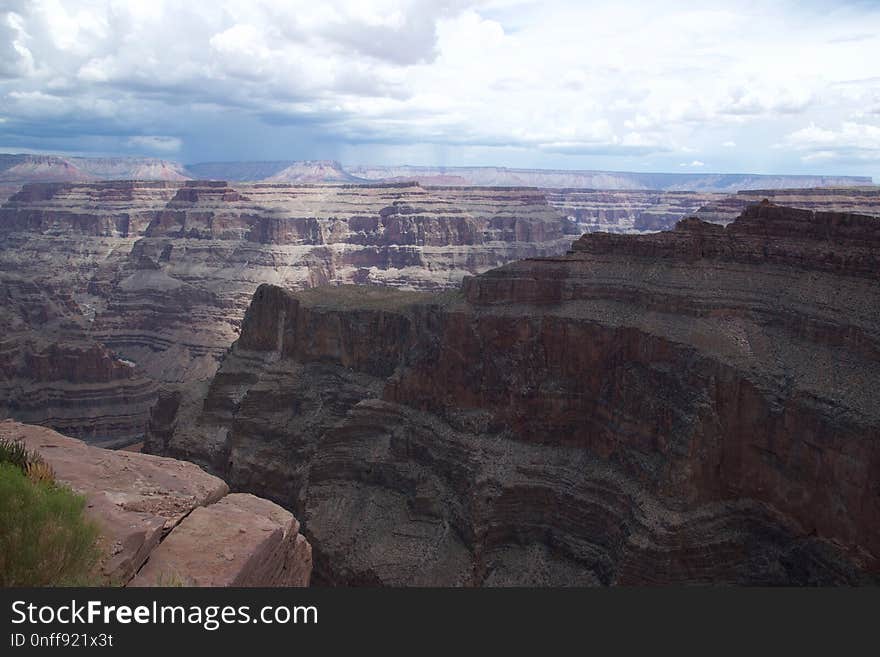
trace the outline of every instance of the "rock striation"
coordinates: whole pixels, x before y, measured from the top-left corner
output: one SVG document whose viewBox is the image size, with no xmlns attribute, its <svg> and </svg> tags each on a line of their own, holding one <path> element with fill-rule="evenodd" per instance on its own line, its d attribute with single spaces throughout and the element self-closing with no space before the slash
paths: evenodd
<svg viewBox="0 0 880 657">
<path fill-rule="evenodd" d="M 462 278 L 519 258 L 564 253 L 570 245 L 572 225 L 537 189 L 426 188 L 410 183 L 383 185 L 294 185 L 286 183 L 230 184 L 220 181 L 108 181 L 88 183 L 48 183 L 27 185 L 0 208 L 0 320 L 4 333 L 0 347 L 0 415 L 51 426 L 78 438 L 115 445 L 141 440 L 149 408 L 156 400 L 159 386 L 189 385 L 213 375 L 219 358 L 237 336 L 243 314 L 259 283 L 269 282 L 291 288 L 344 283 L 366 283 L 407 288 L 442 289 L 457 286 Z M 57 364 L 33 370 L 32 363 L 47 363 L 49 355 L 63 354 Z"/>
<path fill-rule="evenodd" d="M 190 463 L 139 453 L 99 449 L 46 428 L 7 421 L 0 422 L 0 438 L 22 442 L 28 449 L 38 452 L 54 471 L 57 479 L 87 498 L 87 515 L 99 525 L 102 558 L 98 566 L 99 580 L 106 584 L 137 586 L 308 586 L 311 574 L 311 548 L 299 531 L 299 524 L 291 514 L 274 503 L 246 494 L 229 494 L 226 483 Z"/>
<path fill-rule="evenodd" d="M 0 326 L 4 333 L 0 346 L 0 415 L 32 423 L 47 424 L 71 436 L 111 446 L 136 441 L 142 436 L 144 417 L 156 398 L 158 384 L 131 360 L 124 359 L 93 334 L 92 328 L 129 257 L 140 231 L 145 229 L 154 214 L 166 205 L 177 191 L 172 183 L 157 182 L 88 184 L 50 184 L 27 186 L 0 208 Z M 65 199 L 58 200 L 62 190 L 68 190 Z"/>
<path fill-rule="evenodd" d="M 336 585 L 844 584 L 880 582 L 880 413 L 875 392 L 880 384 L 880 221 L 873 216 L 796 210 L 767 203 L 750 207 L 727 227 L 687 218 L 671 232 L 648 235 L 586 234 L 562 257 L 525 259 L 464 280 L 460 290 L 435 293 L 341 287 L 291 292 L 270 284 L 257 288 L 238 338 L 210 384 L 163 395 L 153 411 L 145 449 L 197 462 L 242 489 L 294 509 L 315 552 L 315 581 Z"/>
<path fill-rule="evenodd" d="M 606 232 L 631 234 L 669 230 L 682 218 L 694 215 L 698 210 L 723 203 L 729 196 L 720 193 L 663 191 L 575 189 L 547 189 L 545 193 L 550 204 L 564 213 L 576 225 L 578 233 L 595 232 Z"/>
<path fill-rule="evenodd" d="M 880 187 L 865 185 L 857 187 L 839 187 L 804 189 L 767 189 L 751 191 L 741 191 L 734 195 L 707 197 L 703 205 L 691 214 L 706 221 L 725 224 L 731 222 L 748 206 L 760 202 L 764 199 L 786 206 L 817 211 L 847 212 L 880 216 Z"/>
<path fill-rule="evenodd" d="M 733 221 L 747 207 L 766 199 L 788 207 L 822 211 L 847 212 L 880 216 L 880 188 L 865 185 L 858 187 L 836 187 L 801 189 L 767 189 L 752 191 L 742 191 L 732 195 L 716 192 L 571 189 L 544 189 L 545 194 L 549 203 L 567 216 L 579 232 L 604 232 L 633 234 L 671 230 L 680 219 L 694 215 L 705 221 L 724 225 Z"/>
</svg>

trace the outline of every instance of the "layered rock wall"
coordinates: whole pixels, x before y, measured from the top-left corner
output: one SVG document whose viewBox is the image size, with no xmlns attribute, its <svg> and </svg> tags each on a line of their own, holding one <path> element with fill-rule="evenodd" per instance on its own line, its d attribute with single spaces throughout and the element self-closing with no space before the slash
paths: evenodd
<svg viewBox="0 0 880 657">
<path fill-rule="evenodd" d="M 733 195 L 720 196 L 714 195 L 707 199 L 705 204 L 691 214 L 706 221 L 725 224 L 734 220 L 746 207 L 760 202 L 765 199 L 784 206 L 817 211 L 844 212 L 880 216 L 880 187 L 868 185 L 854 187 L 841 187 L 802 189 L 760 189 L 752 191 L 740 191 Z"/>
<path fill-rule="evenodd" d="M 256 287 L 265 281 L 292 288 L 351 282 L 436 290 L 456 286 L 463 277 L 521 257 L 564 253 L 570 243 L 569 222 L 535 189 L 426 189 L 414 184 L 380 185 L 296 185 L 276 183 L 231 186 L 223 181 L 116 181 L 91 183 L 48 183 L 27 185 L 0 208 L 0 295 L 6 302 L 0 315 L 4 335 L 0 351 L 0 415 L 46 424 L 85 440 L 122 444 L 142 439 L 148 408 L 156 401 L 159 386 L 188 385 L 212 376 L 219 358 L 237 336 L 242 317 Z"/>
<path fill-rule="evenodd" d="M 720 203 L 729 197 L 723 193 L 698 192 L 574 189 L 547 189 L 546 193 L 548 202 L 567 216 L 577 227 L 578 232 L 605 232 L 631 234 L 669 230 L 682 218 L 692 215 L 701 208 Z"/>
<path fill-rule="evenodd" d="M 269 285 L 257 289 L 239 337 L 210 384 L 163 399 L 153 412 L 147 449 L 196 461 L 244 489 L 295 509 L 315 550 L 317 578 L 324 583 L 406 585 L 745 583 L 750 584 L 831 584 L 876 582 L 880 568 L 880 419 L 875 392 L 880 382 L 878 219 L 869 216 L 801 211 L 766 204 L 751 208 L 727 228 L 688 219 L 670 233 L 647 236 L 584 235 L 566 256 L 519 261 L 465 280 L 460 291 L 431 294 L 343 287 L 291 293 Z"/>
</svg>

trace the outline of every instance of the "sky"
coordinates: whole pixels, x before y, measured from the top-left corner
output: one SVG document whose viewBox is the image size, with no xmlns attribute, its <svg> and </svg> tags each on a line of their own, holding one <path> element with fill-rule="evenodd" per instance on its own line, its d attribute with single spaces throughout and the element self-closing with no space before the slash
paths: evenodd
<svg viewBox="0 0 880 657">
<path fill-rule="evenodd" d="M 180 1 L 0 0 L 0 151 L 156 156 L 185 162 L 246 160 L 335 159 L 350 164 L 491 165 L 526 167 L 652 171 L 853 174 L 880 177 L 880 1 L 719 2 L 523 1 L 312 0 Z"/>
</svg>

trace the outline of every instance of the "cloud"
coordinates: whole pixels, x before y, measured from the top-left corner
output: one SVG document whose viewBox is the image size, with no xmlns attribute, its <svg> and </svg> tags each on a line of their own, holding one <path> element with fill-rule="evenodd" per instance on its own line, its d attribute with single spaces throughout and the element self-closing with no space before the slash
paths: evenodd
<svg viewBox="0 0 880 657">
<path fill-rule="evenodd" d="M 739 3 L 710 0 L 698 7 L 682 0 L 638 3 L 518 0 L 324 0 L 261 0 L 113 2 L 86 0 L 5 0 L 0 21 L 0 146 L 163 152 L 190 158 L 328 157 L 355 151 L 361 157 L 418 151 L 427 164 L 486 157 L 524 158 L 517 161 L 581 166 L 678 168 L 679 160 L 696 156 L 740 170 L 755 167 L 754 152 L 769 152 L 762 166 L 789 169 L 870 160 L 871 148 L 855 148 L 872 134 L 845 124 L 870 126 L 880 111 L 880 78 L 876 73 L 876 52 L 880 51 L 880 7 L 870 3 L 845 3 L 830 13 L 821 3 Z M 806 144 L 800 131 L 812 124 L 832 133 L 829 143 Z"/>
<path fill-rule="evenodd" d="M 835 160 L 880 161 L 880 125 L 850 121 L 845 121 L 836 129 L 824 128 L 812 123 L 805 127 L 788 134 L 778 148 L 785 148 L 806 153 L 800 157 L 803 162 L 811 162 Z"/>
<path fill-rule="evenodd" d="M 680 163 L 679 166 L 682 167 L 697 168 L 701 168 L 705 166 L 704 162 L 698 160 L 694 160 L 689 163 Z"/>
<path fill-rule="evenodd" d="M 8 11 L 0 21 L 0 78 L 24 76 L 34 73 L 34 60 L 33 55 L 28 47 L 28 35 L 25 29 L 23 20 L 21 15 L 13 11 Z"/>
</svg>

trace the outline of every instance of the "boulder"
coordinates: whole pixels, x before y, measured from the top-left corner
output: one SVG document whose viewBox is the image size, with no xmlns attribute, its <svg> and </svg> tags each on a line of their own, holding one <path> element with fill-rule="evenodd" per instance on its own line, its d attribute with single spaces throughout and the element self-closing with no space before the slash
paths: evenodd
<svg viewBox="0 0 880 657">
<path fill-rule="evenodd" d="M 151 554 L 149 560 L 132 581 L 130 586 L 159 586 L 173 584 L 192 586 L 308 586 L 311 570 L 311 548 L 299 531 L 299 523 L 290 512 L 267 500 L 248 494 L 230 494 L 215 504 L 195 509 Z"/>
<path fill-rule="evenodd" d="M 311 548 L 299 531 L 299 523 L 291 514 L 274 503 L 246 494 L 228 495 L 227 483 L 190 462 L 135 452 L 102 449 L 62 435 L 50 429 L 7 420 L 0 423 L 0 438 L 21 441 L 27 448 L 40 454 L 55 472 L 56 479 L 87 498 L 87 515 L 98 524 L 101 532 L 100 547 L 104 555 L 99 564 L 100 579 L 109 584 L 161 585 L 179 582 L 201 586 L 230 586 L 307 585 L 311 571 Z M 162 573 L 173 573 L 175 579 L 162 580 Z"/>
</svg>

